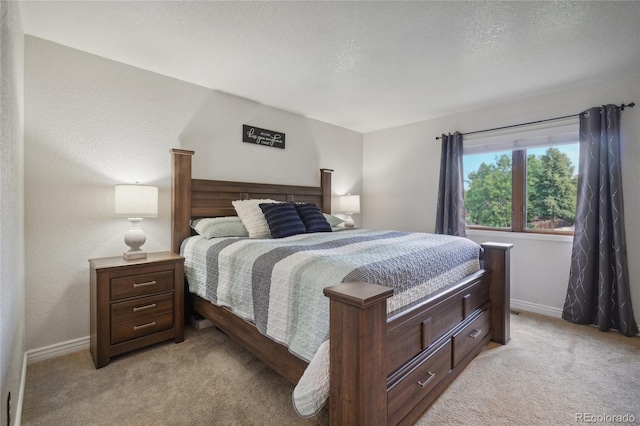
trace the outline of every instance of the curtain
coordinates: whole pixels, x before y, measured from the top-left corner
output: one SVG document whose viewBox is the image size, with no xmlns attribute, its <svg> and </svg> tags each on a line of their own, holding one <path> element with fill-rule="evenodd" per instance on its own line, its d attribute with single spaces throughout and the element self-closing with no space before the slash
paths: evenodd
<svg viewBox="0 0 640 426">
<path fill-rule="evenodd" d="M 465 218 L 465 212 L 463 194 L 463 151 L 462 136 L 459 132 L 455 132 L 454 135 L 442 135 L 442 141 L 440 173 L 436 225 L 436 233 L 466 237 Z"/>
<path fill-rule="evenodd" d="M 620 155 L 620 108 L 614 105 L 590 108 L 580 115 L 580 151 L 577 206 L 569 283 L 562 317 L 566 320 L 581 324 L 596 324 L 600 330 L 616 329 L 626 336 L 632 336 L 638 333 L 632 309 L 627 262 L 623 209 Z"/>
</svg>

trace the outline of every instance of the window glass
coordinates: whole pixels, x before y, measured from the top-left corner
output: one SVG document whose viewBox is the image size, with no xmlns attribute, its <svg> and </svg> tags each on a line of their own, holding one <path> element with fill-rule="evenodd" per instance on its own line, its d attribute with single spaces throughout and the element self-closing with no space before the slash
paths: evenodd
<svg viewBox="0 0 640 426">
<path fill-rule="evenodd" d="M 466 218 L 466 224 L 486 227 L 511 228 L 512 214 L 512 169 L 511 150 L 495 153 L 464 155 L 463 160 Z"/>
<path fill-rule="evenodd" d="M 577 189 L 577 176 L 579 153 L 579 142 L 565 143 L 561 145 L 532 147 L 488 153 L 470 153 L 463 156 L 465 215 L 467 226 L 498 229 L 518 232 L 561 233 L 572 233 L 574 229 Z"/>
<path fill-rule="evenodd" d="M 555 231 L 573 231 L 575 218 L 577 189 L 577 169 L 579 154 L 579 143 L 551 147 L 530 149 L 526 150 L 527 168 L 526 229 L 546 232 Z"/>
</svg>

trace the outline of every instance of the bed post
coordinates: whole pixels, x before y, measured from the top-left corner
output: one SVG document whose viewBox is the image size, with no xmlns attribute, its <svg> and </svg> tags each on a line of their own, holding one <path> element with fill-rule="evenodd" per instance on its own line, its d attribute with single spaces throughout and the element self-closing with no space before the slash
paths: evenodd
<svg viewBox="0 0 640 426">
<path fill-rule="evenodd" d="M 333 169 L 320 169 L 321 180 L 322 198 L 322 204 L 321 209 L 323 213 L 331 214 L 332 188 L 331 190 L 332 181 L 331 183 Z"/>
<path fill-rule="evenodd" d="M 387 424 L 387 385 L 386 342 L 387 322 L 386 299 L 393 295 L 393 288 L 362 282 L 341 284 L 323 289 L 324 293 L 330 300 L 330 395 L 329 399 L 330 425 L 351 425 L 374 426 Z"/>
<path fill-rule="evenodd" d="M 171 149 L 172 163 L 171 209 L 172 219 L 171 248 L 174 253 L 179 254 L 181 242 L 190 236 L 191 202 L 191 168 L 193 151 L 177 149 Z"/>
<path fill-rule="evenodd" d="M 484 250 L 484 268 L 491 272 L 491 278 L 489 294 L 491 305 L 491 319 L 492 341 L 504 345 L 508 343 L 510 339 L 510 250 L 514 244 L 492 243 L 488 242 L 481 245 Z"/>
</svg>

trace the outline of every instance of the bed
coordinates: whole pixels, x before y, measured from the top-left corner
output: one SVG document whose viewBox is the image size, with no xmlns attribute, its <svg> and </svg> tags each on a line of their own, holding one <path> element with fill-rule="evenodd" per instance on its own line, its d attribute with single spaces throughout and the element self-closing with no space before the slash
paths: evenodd
<svg viewBox="0 0 640 426">
<path fill-rule="evenodd" d="M 328 333 L 329 415 L 331 425 L 351 425 L 412 424 L 461 372 L 490 340 L 502 344 L 509 342 L 509 244 L 487 243 L 482 245 L 483 260 L 481 268 L 447 286 L 436 293 L 389 312 L 387 305 L 393 303 L 394 288 L 362 281 L 340 283 L 324 288 L 323 293 L 328 299 Z M 316 204 L 324 212 L 331 213 L 331 170 L 320 169 L 320 187 L 235 182 L 195 179 L 191 176 L 192 151 L 173 149 L 172 154 L 172 251 L 179 253 L 182 245 L 193 233 L 190 224 L 191 219 L 232 216 L 237 215 L 231 201 L 267 198 L 279 201 Z M 212 303 L 201 295 L 189 294 L 190 307 L 237 341 L 294 384 L 298 383 L 310 366 L 308 360 L 293 354 L 288 346 L 267 337 L 258 330 L 255 322 L 234 314 L 230 309 Z M 352 235 L 339 237 L 354 239 L 357 233 Z M 395 233 L 392 238 L 406 238 Z"/>
</svg>

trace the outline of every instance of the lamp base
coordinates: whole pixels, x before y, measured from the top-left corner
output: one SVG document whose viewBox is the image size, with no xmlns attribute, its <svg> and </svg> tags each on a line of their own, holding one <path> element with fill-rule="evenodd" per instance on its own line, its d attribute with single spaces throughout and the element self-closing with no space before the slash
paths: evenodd
<svg viewBox="0 0 640 426">
<path fill-rule="evenodd" d="M 125 235 L 125 244 L 131 248 L 123 253 L 123 257 L 127 260 L 147 258 L 147 252 L 139 248 L 146 242 L 146 237 L 144 232 L 139 226 L 143 219 L 141 218 L 128 218 L 131 223 L 131 227 Z"/>
<path fill-rule="evenodd" d="M 347 216 L 345 221 L 344 224 L 345 228 L 352 228 L 356 225 L 355 224 L 350 214 L 345 215 Z"/>
<path fill-rule="evenodd" d="M 140 259 L 147 258 L 147 252 L 142 250 L 130 250 L 128 251 L 123 253 L 123 255 L 124 259 L 129 260 Z"/>
</svg>

